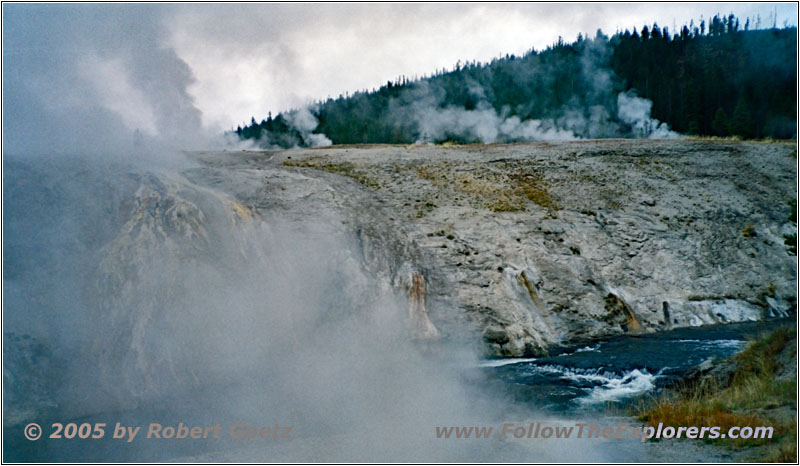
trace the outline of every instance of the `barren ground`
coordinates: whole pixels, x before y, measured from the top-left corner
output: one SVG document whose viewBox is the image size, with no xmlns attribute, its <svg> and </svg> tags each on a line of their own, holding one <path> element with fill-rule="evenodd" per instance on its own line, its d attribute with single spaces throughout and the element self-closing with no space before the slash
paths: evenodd
<svg viewBox="0 0 800 466">
<path fill-rule="evenodd" d="M 792 214 L 796 200 L 797 154 L 794 144 L 691 140 L 601 140 L 551 144 L 440 146 L 337 146 L 313 149 L 266 152 L 193 153 L 204 166 L 189 177 L 201 184 L 210 184 L 229 192 L 247 207 L 261 213 L 276 209 L 298 216 L 323 217 L 334 209 L 359 241 L 367 265 L 385 272 L 397 284 L 411 280 L 397 275 L 419 273 L 425 278 L 421 313 L 427 312 L 438 333 L 417 322 L 418 337 L 463 338 L 480 332 L 489 355 L 514 356 L 537 353 L 551 345 L 571 343 L 627 332 L 650 332 L 677 327 L 760 319 L 790 314 L 796 309 L 796 256 L 789 245 L 798 228 Z"/>
</svg>

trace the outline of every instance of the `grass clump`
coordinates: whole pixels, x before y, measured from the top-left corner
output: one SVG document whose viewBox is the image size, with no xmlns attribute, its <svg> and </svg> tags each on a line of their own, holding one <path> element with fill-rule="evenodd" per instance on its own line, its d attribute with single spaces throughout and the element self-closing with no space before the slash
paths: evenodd
<svg viewBox="0 0 800 466">
<path fill-rule="evenodd" d="M 750 343 L 746 349 L 733 357 L 736 367 L 731 382 L 732 387 L 739 387 L 752 378 L 769 381 L 776 376 L 779 368 L 778 357 L 792 337 L 793 331 L 786 327 L 782 327 L 767 336 Z"/>
<path fill-rule="evenodd" d="M 544 177 L 540 173 L 535 172 L 531 173 L 526 173 L 512 174 L 510 177 L 514 185 L 514 190 L 516 195 L 524 198 L 546 209 L 551 215 L 556 211 L 560 210 L 560 206 L 548 191 Z"/>
<path fill-rule="evenodd" d="M 503 198 L 499 198 L 494 202 L 490 203 L 487 207 L 494 212 L 516 212 L 522 210 L 521 206 L 514 204 Z"/>
<path fill-rule="evenodd" d="M 452 167 L 446 164 L 438 163 L 425 163 L 416 167 L 417 176 L 430 182 L 439 189 L 452 189 L 458 193 L 467 195 L 473 205 L 477 207 L 484 207 L 494 212 L 517 212 L 525 209 L 525 201 L 511 189 L 507 185 L 500 174 L 477 169 L 469 172 L 463 171 L 454 172 Z"/>
<path fill-rule="evenodd" d="M 374 179 L 368 176 L 358 169 L 353 163 L 347 162 L 341 162 L 335 163 L 319 158 L 311 158 L 301 161 L 296 161 L 286 160 L 282 162 L 282 165 L 290 167 L 309 168 L 317 169 L 346 176 L 355 180 L 361 184 L 374 190 L 380 189 L 380 184 Z"/>
<path fill-rule="evenodd" d="M 773 426 L 774 430 L 772 438 L 758 439 L 704 438 L 705 442 L 714 442 L 733 449 L 756 447 L 753 459 L 764 461 L 795 462 L 797 457 L 796 444 L 796 404 L 797 384 L 793 378 L 778 378 L 781 367 L 780 356 L 796 339 L 796 329 L 782 327 L 770 334 L 750 343 L 745 350 L 729 359 L 732 369 L 726 377 L 706 376 L 641 402 L 633 410 L 639 419 L 655 427 L 660 423 L 672 426 L 722 427 L 721 433 L 734 426 L 745 427 Z"/>
<path fill-rule="evenodd" d="M 458 193 L 467 195 L 474 205 L 484 207 L 494 212 L 511 212 L 524 211 L 531 202 L 547 210 L 551 216 L 561 208 L 549 191 L 545 179 L 540 171 L 530 167 L 504 166 L 502 171 L 488 169 L 482 166 L 476 166 L 470 171 L 455 170 L 453 166 L 440 163 L 424 163 L 416 167 L 417 176 L 430 182 L 441 189 L 452 189 Z"/>
<path fill-rule="evenodd" d="M 450 139 L 448 139 L 438 144 L 444 147 L 457 147 L 465 145 L 462 142 Z"/>
</svg>

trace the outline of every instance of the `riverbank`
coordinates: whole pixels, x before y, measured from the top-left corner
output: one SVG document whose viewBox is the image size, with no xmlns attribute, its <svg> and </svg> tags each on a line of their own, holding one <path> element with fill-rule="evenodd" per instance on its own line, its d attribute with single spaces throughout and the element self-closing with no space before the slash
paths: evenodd
<svg viewBox="0 0 800 466">
<path fill-rule="evenodd" d="M 634 409 L 639 419 L 654 427 L 660 423 L 671 426 L 721 427 L 723 432 L 734 426 L 771 426 L 775 429 L 772 439 L 739 439 L 723 438 L 705 441 L 723 446 L 735 451 L 738 459 L 747 461 L 796 462 L 797 414 L 797 338 L 796 327 L 782 327 L 753 341 L 741 352 L 715 365 L 702 364 L 690 377 L 654 398 L 644 401 Z"/>
<path fill-rule="evenodd" d="M 572 415 L 560 409 L 554 395 L 600 403 L 660 383 L 704 351 L 738 351 L 741 340 L 716 334 L 732 325 L 771 323 L 779 316 L 796 315 L 796 260 L 781 236 L 797 230 L 789 203 L 795 199 L 796 155 L 787 144 L 713 143 L 690 141 L 583 141 L 574 143 L 448 147 L 334 147 L 311 150 L 194 153 L 176 166 L 152 167 L 85 165 L 66 159 L 6 159 L 6 223 L 4 285 L 10 315 L 4 320 L 4 438 L 15 461 L 154 461 L 230 450 L 231 458 L 336 461 L 648 461 L 661 444 L 613 439 L 537 442 L 450 442 L 435 438 L 435 425 L 502 425 L 506 422 L 593 422 L 608 415 L 596 409 Z M 31 422 L 50 427 L 49 421 L 128 425 L 290 425 L 296 437 L 285 443 L 248 445 L 237 439 L 190 442 L 156 440 L 118 443 L 113 439 L 26 439 L 22 429 Z M 498 366 L 510 378 L 493 384 L 483 361 L 506 362 L 511 355 L 537 359 L 526 364 Z M 683 458 L 678 451 L 663 451 L 660 459 Z M 694 330 L 715 335 L 675 335 Z M 700 451 L 699 460 L 718 458 Z"/>
</svg>

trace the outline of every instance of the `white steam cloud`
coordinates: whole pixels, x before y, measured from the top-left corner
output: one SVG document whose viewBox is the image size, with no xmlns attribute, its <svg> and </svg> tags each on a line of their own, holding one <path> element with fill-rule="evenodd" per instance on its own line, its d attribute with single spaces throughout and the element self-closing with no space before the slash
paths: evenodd
<svg viewBox="0 0 800 466">
<path fill-rule="evenodd" d="M 158 157 L 184 149 L 205 149 L 225 146 L 221 128 L 207 128 L 202 125 L 202 115 L 189 91 L 196 80 L 191 69 L 168 44 L 168 37 L 162 23 L 163 7 L 150 5 L 42 5 L 18 4 L 4 6 L 3 18 L 4 100 L 4 150 L 12 154 L 77 154 L 119 158 L 159 153 Z"/>
<path fill-rule="evenodd" d="M 670 130 L 668 125 L 650 117 L 650 113 L 652 106 L 652 102 L 646 99 L 637 97 L 634 92 L 618 93 L 618 115 L 622 121 L 631 126 L 633 134 L 637 137 L 644 138 L 669 138 L 678 137 L 678 134 Z"/>
<path fill-rule="evenodd" d="M 395 125 L 403 125 L 410 121 L 417 126 L 419 137 L 416 143 L 428 143 L 454 139 L 486 143 L 526 141 L 564 141 L 587 138 L 657 138 L 678 137 L 677 133 L 671 131 L 667 125 L 651 117 L 652 102 L 636 96 L 635 91 L 616 92 L 616 78 L 608 66 L 611 52 L 605 37 L 599 33 L 596 39 L 582 41 L 583 52 L 580 58 L 581 73 L 574 77 L 585 92 L 584 102 L 575 102 L 575 98 L 548 118 L 522 120 L 507 106 L 497 111 L 486 96 L 492 91 L 473 81 L 468 82 L 469 93 L 477 102 L 474 109 L 445 105 L 446 92 L 432 80 L 420 81 L 390 104 L 390 118 Z M 529 81 L 530 73 L 548 73 L 535 67 L 523 67 L 513 78 L 522 83 Z"/>
<path fill-rule="evenodd" d="M 576 444 L 460 442 L 437 442 L 432 426 L 501 421 L 502 416 L 533 417 L 465 382 L 459 366 L 475 357 L 450 358 L 462 349 L 440 347 L 441 361 L 408 339 L 403 320 L 409 300 L 366 264 L 351 227 L 332 212 L 332 189 L 319 189 L 320 202 L 305 190 L 319 181 L 283 171 L 215 168 L 185 160 L 169 165 L 177 149 L 209 148 L 222 143 L 210 138 L 188 88 L 195 82 L 191 68 L 165 43 L 161 6 L 29 5 L 3 5 L 4 166 L 4 332 L 13 333 L 4 354 L 4 420 L 11 425 L 49 416 L 62 422 L 88 416 L 127 417 L 129 425 L 187 422 L 210 424 L 221 422 L 284 423 L 295 426 L 296 441 L 253 453 L 250 460 L 319 461 L 434 461 L 564 459 L 583 461 L 603 459 L 609 452 Z M 605 113 L 591 110 L 540 121 L 524 121 L 481 104 L 475 110 L 439 109 L 434 95 L 411 109 L 432 138 L 448 134 L 475 134 L 488 141 L 572 138 L 580 125 L 609 121 Z M 229 447 L 238 459 L 246 457 L 240 444 L 171 442 L 85 445 L 74 439 L 32 458 L 45 462 L 82 458 L 88 461 L 164 460 Z M 326 136 L 313 133 L 319 123 L 308 108 L 291 113 L 290 124 L 309 146 L 331 144 Z M 22 442 L 6 451 L 24 456 L 45 443 Z M 284 192 L 296 210 L 282 213 L 275 192 Z M 242 206 L 231 193 L 249 195 L 255 206 Z M 625 113 L 633 118 L 650 118 L 639 110 Z"/>
<path fill-rule="evenodd" d="M 411 112 L 420 130 L 420 138 L 415 142 L 419 144 L 430 143 L 451 138 L 473 140 L 485 143 L 546 140 L 555 141 L 564 141 L 577 139 L 574 133 L 557 127 L 553 120 L 530 120 L 522 121 L 516 116 L 508 116 L 508 109 L 498 114 L 489 104 L 483 102 L 474 110 L 453 107 L 441 108 L 434 106 L 415 105 Z"/>
<path fill-rule="evenodd" d="M 319 123 L 317 119 L 311 112 L 307 106 L 303 108 L 289 112 L 286 116 L 290 127 L 298 132 L 305 146 L 310 147 L 316 147 L 328 146 L 333 143 L 328 137 L 323 134 L 312 133 L 317 127 Z"/>
</svg>

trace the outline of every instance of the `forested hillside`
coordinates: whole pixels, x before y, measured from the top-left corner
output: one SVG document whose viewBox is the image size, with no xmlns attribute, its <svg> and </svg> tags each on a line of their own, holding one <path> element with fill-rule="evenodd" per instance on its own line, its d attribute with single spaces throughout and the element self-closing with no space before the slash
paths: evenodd
<svg viewBox="0 0 800 466">
<path fill-rule="evenodd" d="M 743 26 L 733 15 L 682 27 L 676 34 L 656 24 L 606 37 L 600 30 L 592 39 L 579 36 L 574 43 L 557 42 L 543 51 L 532 50 L 523 56 L 508 55 L 486 63 L 457 63 L 453 69 L 417 80 L 401 77 L 370 92 L 360 92 L 317 103 L 307 109 L 291 110 L 236 129 L 240 138 L 255 140 L 260 146 L 309 146 L 325 144 L 441 142 L 447 140 L 463 142 L 507 142 L 525 140 L 619 137 L 669 137 L 676 132 L 686 134 L 786 139 L 796 137 L 796 28 L 751 29 L 748 19 Z"/>
</svg>

